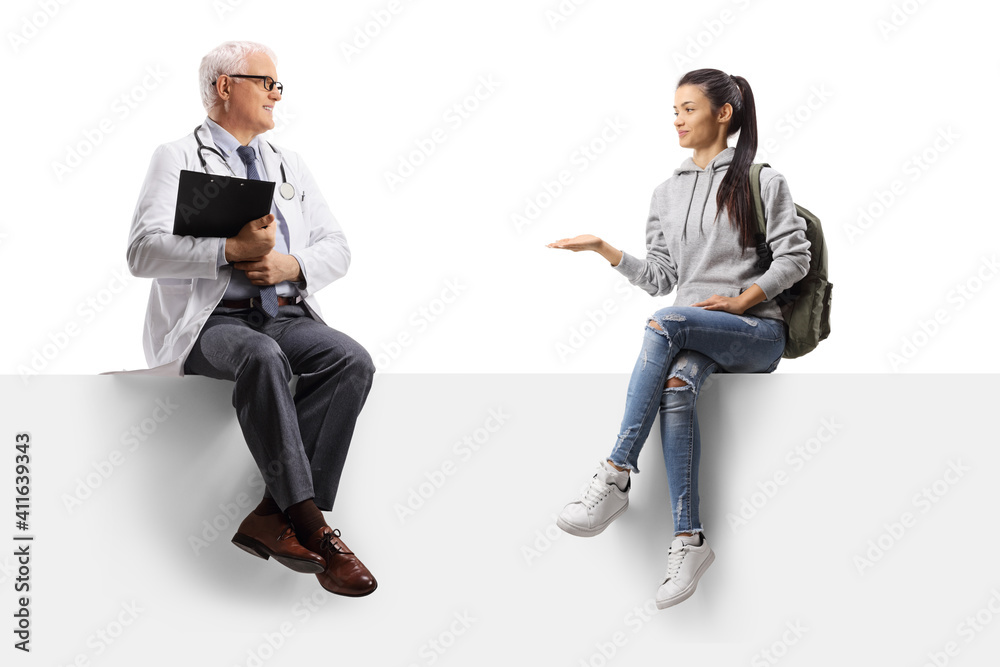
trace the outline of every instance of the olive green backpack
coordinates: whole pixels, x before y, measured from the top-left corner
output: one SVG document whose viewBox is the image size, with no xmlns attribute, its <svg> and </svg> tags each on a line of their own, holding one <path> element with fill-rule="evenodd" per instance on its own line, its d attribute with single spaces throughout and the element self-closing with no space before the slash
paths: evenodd
<svg viewBox="0 0 1000 667">
<path fill-rule="evenodd" d="M 806 221 L 806 236 L 810 244 L 811 261 L 807 274 L 799 281 L 775 297 L 787 327 L 787 336 L 783 358 L 797 358 L 813 350 L 819 342 L 829 337 L 832 284 L 828 281 L 828 265 L 827 248 L 819 219 L 809 211 L 796 204 L 796 213 Z M 760 174 L 762 167 L 771 167 L 766 163 L 755 163 L 749 168 L 750 188 L 759 231 L 756 235 L 759 268 L 765 269 L 771 264 L 772 254 L 766 243 L 766 222 L 761 191 Z"/>
</svg>

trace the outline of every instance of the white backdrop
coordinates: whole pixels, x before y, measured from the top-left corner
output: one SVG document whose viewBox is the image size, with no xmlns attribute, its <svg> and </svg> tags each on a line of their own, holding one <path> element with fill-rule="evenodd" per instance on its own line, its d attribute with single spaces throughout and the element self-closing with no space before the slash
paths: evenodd
<svg viewBox="0 0 1000 667">
<path fill-rule="evenodd" d="M 0 474 L 13 457 L 14 433 L 30 430 L 32 464 L 31 655 L 0 645 L 3 665 L 103 667 L 281 667 L 315 662 L 378 667 L 647 667 L 660 664 L 837 667 L 849 664 L 972 667 L 995 665 L 1000 648 L 1000 577 L 997 572 L 998 534 L 988 511 L 999 503 L 1000 450 L 994 443 L 990 376 L 965 376 L 948 392 L 927 392 L 929 377 L 873 376 L 860 384 L 853 375 L 717 375 L 708 380 L 698 404 L 704 446 L 699 482 L 701 520 L 717 557 L 688 601 L 658 612 L 653 599 L 664 574 L 673 524 L 657 427 L 641 453 L 627 512 L 597 538 L 576 538 L 557 529 L 553 517 L 587 480 L 616 432 L 628 375 L 394 375 L 378 376 L 357 429 L 331 522 L 379 580 L 378 590 L 361 600 L 329 595 L 309 576 L 251 557 L 229 543 L 237 524 L 258 498 L 262 484 L 240 435 L 226 385 L 206 378 L 82 377 L 0 378 L 0 392 L 11 412 L 0 413 Z M 14 614 L 17 571 L 7 493 L 1 506 L 0 610 Z"/>
<path fill-rule="evenodd" d="M 822 6 L 781 0 L 707 3 L 522 1 L 489 4 L 439 0 L 336 3 L 190 0 L 152 6 L 120 1 L 12 0 L 5 3 L 3 63 L 7 84 L 3 170 L 8 210 L 0 221 L 0 257 L 16 298 L 0 355 L 0 372 L 87 373 L 143 366 L 140 335 L 149 281 L 129 277 L 124 261 L 127 226 L 154 146 L 187 134 L 204 118 L 195 78 L 201 55 L 226 39 L 255 39 L 274 47 L 285 92 L 272 139 L 304 155 L 347 234 L 355 258 L 348 276 L 319 294 L 329 321 L 371 349 L 382 372 L 628 372 L 638 349 L 644 318 L 673 297 L 653 299 L 629 285 L 596 254 L 576 255 L 543 247 L 548 241 L 590 231 L 641 257 L 650 192 L 686 158 L 671 124 L 675 83 L 686 70 L 712 66 L 748 78 L 756 96 L 762 159 L 785 174 L 796 201 L 821 216 L 828 240 L 835 299 L 832 337 L 808 358 L 784 362 L 779 372 L 996 372 L 1000 363 L 991 352 L 998 232 L 994 213 L 975 196 L 990 194 L 997 142 L 989 128 L 997 100 L 994 26 L 1000 10 L 984 3 L 844 2 Z M 564 170 L 569 176 L 561 191 L 551 185 Z"/>
</svg>

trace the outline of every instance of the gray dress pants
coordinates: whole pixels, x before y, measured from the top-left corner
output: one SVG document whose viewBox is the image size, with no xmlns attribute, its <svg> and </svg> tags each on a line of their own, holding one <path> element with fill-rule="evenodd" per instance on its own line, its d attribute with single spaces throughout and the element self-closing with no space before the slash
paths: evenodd
<svg viewBox="0 0 1000 667">
<path fill-rule="evenodd" d="M 357 419 L 370 390 L 375 369 L 370 354 L 352 338 L 312 318 L 302 303 L 280 307 L 277 317 L 269 318 L 261 310 L 217 307 L 207 321 L 185 363 L 184 372 L 235 382 L 233 402 L 244 437 L 271 495 L 281 509 L 312 497 L 321 510 L 331 511 Z M 294 373 L 298 378 L 294 394 L 288 385 Z"/>
</svg>

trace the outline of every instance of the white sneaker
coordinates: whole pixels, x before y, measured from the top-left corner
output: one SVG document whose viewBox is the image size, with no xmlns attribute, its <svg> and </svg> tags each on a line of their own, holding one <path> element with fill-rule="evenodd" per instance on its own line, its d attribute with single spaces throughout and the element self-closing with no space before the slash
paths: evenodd
<svg viewBox="0 0 1000 667">
<path fill-rule="evenodd" d="M 668 552 L 668 561 L 666 577 L 656 594 L 656 605 L 658 609 L 664 609 L 684 601 L 694 593 L 699 579 L 716 557 L 702 534 L 700 545 L 689 544 L 677 536 L 672 542 Z"/>
<path fill-rule="evenodd" d="M 619 471 L 605 460 L 579 499 L 566 505 L 560 513 L 556 522 L 559 528 L 570 534 L 583 537 L 599 535 L 615 519 L 627 510 L 630 481 L 628 470 Z"/>
</svg>

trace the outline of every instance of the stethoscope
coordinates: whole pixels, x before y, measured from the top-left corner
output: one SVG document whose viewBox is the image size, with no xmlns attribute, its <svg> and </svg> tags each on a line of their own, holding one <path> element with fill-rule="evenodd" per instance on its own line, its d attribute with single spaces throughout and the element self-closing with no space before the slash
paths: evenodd
<svg viewBox="0 0 1000 667">
<path fill-rule="evenodd" d="M 203 169 L 208 173 L 208 168 L 207 163 L 202 153 L 203 150 L 208 150 L 217 155 L 226 166 L 234 177 L 236 176 L 231 167 L 228 163 L 223 155 L 216 148 L 204 145 L 197 133 L 204 125 L 200 125 L 194 129 L 194 136 L 198 145 L 197 153 Z M 279 165 L 281 173 L 282 182 L 278 189 L 279 192 L 285 200 L 292 200 L 295 194 L 295 188 L 287 181 L 280 152 L 276 150 L 273 145 L 267 142 L 275 154 L 279 156 Z"/>
</svg>

